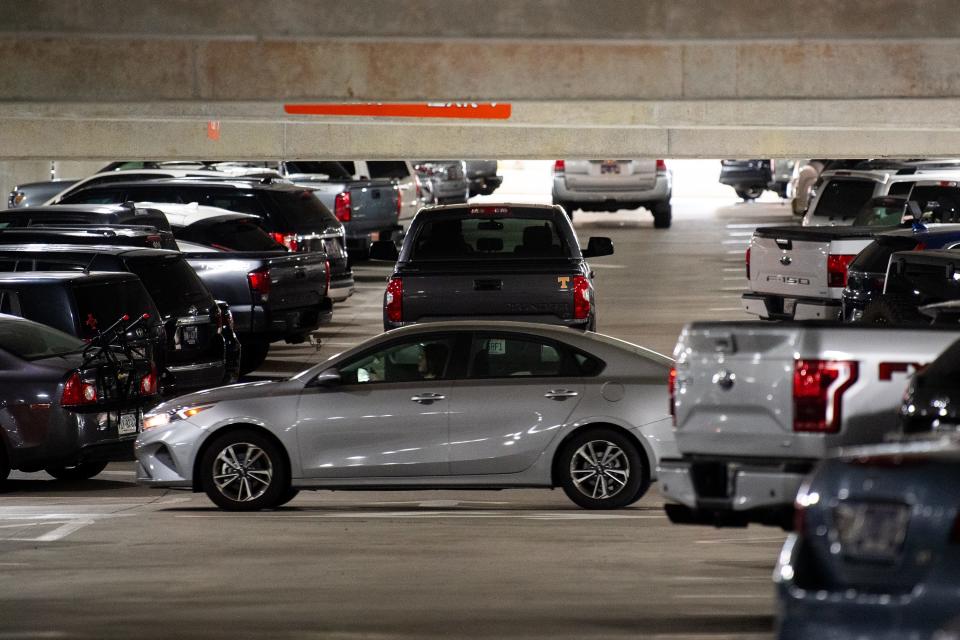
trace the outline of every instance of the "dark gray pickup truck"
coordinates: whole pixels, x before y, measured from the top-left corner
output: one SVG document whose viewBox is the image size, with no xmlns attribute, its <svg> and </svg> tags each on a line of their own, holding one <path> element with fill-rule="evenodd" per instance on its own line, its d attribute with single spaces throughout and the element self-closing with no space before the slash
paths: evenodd
<svg viewBox="0 0 960 640">
<path fill-rule="evenodd" d="M 398 260 L 385 292 L 383 318 L 385 330 L 415 323 L 460 318 L 508 319 L 562 325 L 579 329 L 596 330 L 596 313 L 592 271 L 584 258 L 611 255 L 614 249 L 609 238 L 591 238 L 587 250 L 581 251 L 573 228 L 563 209 L 557 206 L 521 204 L 494 204 L 490 205 L 454 205 L 422 209 L 414 218 L 399 255 L 388 241 L 373 244 L 371 258 Z"/>
</svg>

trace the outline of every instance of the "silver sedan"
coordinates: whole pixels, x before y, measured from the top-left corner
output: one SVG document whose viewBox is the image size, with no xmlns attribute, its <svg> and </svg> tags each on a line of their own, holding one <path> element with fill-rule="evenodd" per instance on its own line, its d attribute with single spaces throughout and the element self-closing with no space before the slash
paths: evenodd
<svg viewBox="0 0 960 640">
<path fill-rule="evenodd" d="M 572 501 L 584 508 L 620 508 L 640 500 L 654 478 L 658 458 L 676 455 L 668 406 L 668 375 L 673 360 L 641 347 L 599 334 L 575 332 L 565 328 L 514 322 L 440 322 L 389 331 L 286 380 L 240 384 L 189 394 L 164 403 L 147 415 L 136 445 L 138 483 L 159 487 L 182 487 L 205 492 L 216 505 L 232 511 L 273 508 L 291 500 L 300 489 L 498 489 L 516 487 L 562 488 Z"/>
</svg>

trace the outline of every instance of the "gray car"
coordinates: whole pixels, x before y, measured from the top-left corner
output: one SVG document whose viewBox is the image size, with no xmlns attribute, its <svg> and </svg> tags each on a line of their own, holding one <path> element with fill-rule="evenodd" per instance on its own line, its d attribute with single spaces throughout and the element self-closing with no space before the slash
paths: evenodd
<svg viewBox="0 0 960 640">
<path fill-rule="evenodd" d="M 293 498 L 299 489 L 496 489 L 522 487 L 563 488 L 571 500 L 585 508 L 620 508 L 639 500 L 655 477 L 656 461 L 663 455 L 676 455 L 668 412 L 667 381 L 671 358 L 607 336 L 530 323 L 457 321 L 403 328 L 380 335 L 286 380 L 241 384 L 190 394 L 159 405 L 145 418 L 144 431 L 135 444 L 138 483 L 158 487 L 181 487 L 205 492 L 218 506 L 230 510 L 253 510 L 275 507 Z"/>
</svg>

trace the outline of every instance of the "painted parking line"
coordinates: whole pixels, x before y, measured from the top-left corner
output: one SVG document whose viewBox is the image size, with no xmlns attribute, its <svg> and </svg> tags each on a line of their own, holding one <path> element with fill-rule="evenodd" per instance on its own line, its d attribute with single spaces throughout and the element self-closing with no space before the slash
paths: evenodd
<svg viewBox="0 0 960 640">
<path fill-rule="evenodd" d="M 358 519 L 362 520 L 375 519 L 513 519 L 551 521 L 568 520 L 612 520 L 665 519 L 666 515 L 646 515 L 583 513 L 573 512 L 569 513 L 531 512 L 520 513 L 498 512 L 449 512 L 431 511 L 420 512 L 399 511 L 395 512 L 340 512 L 316 514 L 305 514 L 293 513 L 287 514 L 271 513 L 249 514 L 228 514 L 224 513 L 175 515 L 176 518 L 193 519 L 236 519 L 240 518 L 309 520 L 314 519 Z"/>
<path fill-rule="evenodd" d="M 694 542 L 697 544 L 716 544 L 739 543 L 756 543 L 776 541 L 782 542 L 786 539 L 786 534 L 778 536 L 755 537 L 741 538 L 732 538 L 705 540 L 698 540 Z"/>
</svg>

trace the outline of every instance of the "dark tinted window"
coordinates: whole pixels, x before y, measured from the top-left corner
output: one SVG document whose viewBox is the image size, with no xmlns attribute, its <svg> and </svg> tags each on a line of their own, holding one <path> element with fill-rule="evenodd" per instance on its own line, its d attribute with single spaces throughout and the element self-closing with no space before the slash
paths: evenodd
<svg viewBox="0 0 960 640">
<path fill-rule="evenodd" d="M 367 166 L 371 175 L 369 177 L 374 179 L 378 178 L 401 179 L 411 176 L 405 161 L 367 161 Z"/>
<path fill-rule="evenodd" d="M 462 218 L 448 217 L 427 221 L 419 229 L 414 244 L 411 258 L 415 260 L 448 259 L 519 259 L 553 257 L 562 257 L 568 254 L 568 249 L 553 220 L 541 218 L 501 217 L 490 216 L 470 217 L 466 216 Z"/>
<path fill-rule="evenodd" d="M 328 161 L 292 161 L 285 163 L 286 169 L 288 173 L 299 174 L 323 174 L 334 180 L 351 180 L 354 172 L 354 165 L 352 162 Z"/>
<path fill-rule="evenodd" d="M 36 323 L 23 320 L 0 320 L 0 347 L 24 360 L 33 360 L 60 355 L 81 350 L 86 345 L 82 340 L 52 328 Z"/>
<path fill-rule="evenodd" d="M 531 336 L 515 336 L 505 335 L 478 336 L 474 339 L 470 355 L 468 376 L 472 378 L 535 377 L 545 377 L 567 375 L 584 375 L 581 364 L 568 349 L 558 344 Z M 588 369 L 599 370 L 599 362 L 583 355 L 583 365 Z"/>
<path fill-rule="evenodd" d="M 911 237 L 888 236 L 873 241 L 859 253 L 850 266 L 850 270 L 877 273 L 886 273 L 890 257 L 894 252 L 911 250 L 917 245 L 917 241 Z"/>
<path fill-rule="evenodd" d="M 0 290 L 0 313 L 22 317 L 22 313 L 19 294 L 15 291 L 9 290 Z"/>
<path fill-rule="evenodd" d="M 194 271 L 181 256 L 165 256 L 161 258 L 151 257 L 140 257 L 128 258 L 126 262 L 130 270 L 138 276 L 153 299 L 162 315 L 178 315 L 191 304 L 209 300 L 210 294 Z"/>
<path fill-rule="evenodd" d="M 213 224 L 193 225 L 181 229 L 176 232 L 178 238 L 221 249 L 233 251 L 286 251 L 285 247 L 279 244 L 266 232 L 255 223 L 249 220 L 230 220 Z"/>
<path fill-rule="evenodd" d="M 903 182 L 894 182 L 890 187 L 888 191 L 888 195 L 893 196 L 905 196 L 909 194 L 914 182 Z"/>
<path fill-rule="evenodd" d="M 76 286 L 74 292 L 78 314 L 79 334 L 82 339 L 95 337 L 97 328 L 104 330 L 110 326 L 126 313 L 133 319 L 146 312 L 153 317 L 157 317 L 157 309 L 150 297 L 139 282 L 126 282 L 84 284 Z"/>
<path fill-rule="evenodd" d="M 910 201 L 916 202 L 920 212 L 922 222 L 955 222 L 960 221 L 960 190 L 956 187 L 924 186 L 918 186 L 910 193 Z"/>
<path fill-rule="evenodd" d="M 252 191 L 231 191 L 219 189 L 215 189 L 203 194 L 198 192 L 196 201 L 191 198 L 190 202 L 195 201 L 207 205 L 241 213 L 256 215 L 262 217 L 267 213 L 259 200 L 256 193 Z"/>
<path fill-rule="evenodd" d="M 338 228 L 340 224 L 332 213 L 325 207 L 311 190 L 301 191 L 264 191 L 263 196 L 272 204 L 269 219 L 273 230 L 283 232 L 310 233 L 320 233 L 329 228 Z"/>
<path fill-rule="evenodd" d="M 61 203 L 66 204 L 114 204 L 124 202 L 124 191 L 119 189 L 99 188 L 93 188 L 89 189 L 82 189 L 76 192 L 69 194 L 62 199 Z M 151 201 L 159 201 L 155 199 Z"/>
<path fill-rule="evenodd" d="M 842 219 L 854 217 L 871 198 L 874 191 L 874 182 L 869 180 L 851 179 L 838 179 L 834 178 L 818 189 L 821 194 L 814 213 L 817 216 L 825 216 Z"/>
</svg>

